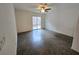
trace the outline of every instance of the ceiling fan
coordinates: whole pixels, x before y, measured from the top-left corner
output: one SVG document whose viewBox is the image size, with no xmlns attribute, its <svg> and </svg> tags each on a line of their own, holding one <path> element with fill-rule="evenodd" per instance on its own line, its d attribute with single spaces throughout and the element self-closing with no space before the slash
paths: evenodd
<svg viewBox="0 0 79 59">
<path fill-rule="evenodd" d="M 38 9 L 42 12 L 49 12 L 47 11 L 51 10 L 51 8 L 47 6 L 49 5 L 46 3 L 40 3 L 37 8 Z"/>
</svg>

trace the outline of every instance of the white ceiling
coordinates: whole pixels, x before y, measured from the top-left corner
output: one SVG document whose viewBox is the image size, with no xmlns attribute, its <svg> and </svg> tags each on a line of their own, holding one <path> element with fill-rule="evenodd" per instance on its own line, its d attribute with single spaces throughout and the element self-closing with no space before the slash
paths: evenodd
<svg viewBox="0 0 79 59">
<path fill-rule="evenodd" d="M 40 12 L 37 8 L 40 3 L 14 3 L 14 7 L 17 9 L 22 10 L 28 10 L 33 12 L 40 13 Z M 63 4 L 59 3 L 48 3 L 48 6 L 51 7 L 52 11 L 51 9 L 48 13 L 52 13 L 55 8 L 55 6 L 62 6 L 66 8 L 68 8 L 69 6 L 69 8 L 73 7 L 72 8 L 74 7 L 79 8 L 79 3 L 61 3 Z M 67 6 L 67 7 L 66 7 L 66 6 Z"/>
<path fill-rule="evenodd" d="M 14 3 L 14 7 L 17 9 L 24 10 L 28 10 L 33 12 L 40 13 L 39 9 L 38 11 L 37 8 L 40 3 Z M 48 6 L 52 8 L 56 3 L 48 3 Z"/>
</svg>

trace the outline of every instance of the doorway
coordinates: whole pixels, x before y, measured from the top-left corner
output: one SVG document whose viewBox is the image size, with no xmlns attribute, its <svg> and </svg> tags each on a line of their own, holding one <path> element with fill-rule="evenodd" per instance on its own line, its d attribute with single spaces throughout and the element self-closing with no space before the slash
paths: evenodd
<svg viewBox="0 0 79 59">
<path fill-rule="evenodd" d="M 41 29 L 41 17 L 37 16 L 33 16 L 32 18 L 33 26 L 33 30 L 37 29 Z"/>
</svg>

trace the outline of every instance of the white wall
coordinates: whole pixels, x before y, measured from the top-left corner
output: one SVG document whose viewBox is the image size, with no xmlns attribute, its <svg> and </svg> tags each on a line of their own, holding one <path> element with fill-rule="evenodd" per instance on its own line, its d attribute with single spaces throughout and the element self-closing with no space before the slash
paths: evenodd
<svg viewBox="0 0 79 59">
<path fill-rule="evenodd" d="M 74 36 L 73 40 L 72 49 L 77 50 L 75 51 L 79 52 L 79 19 L 78 17 L 77 23 L 75 29 Z"/>
<path fill-rule="evenodd" d="M 15 10 L 16 18 L 17 30 L 17 32 L 22 32 L 31 31 L 32 29 L 32 16 L 40 16 L 42 19 L 42 25 L 41 23 L 43 29 L 45 26 L 44 19 L 45 21 L 44 17 L 45 18 L 43 15 L 36 13 L 26 10 L 21 10 L 17 9 Z"/>
<path fill-rule="evenodd" d="M 32 16 L 31 12 L 27 11 L 19 10 L 15 10 L 16 19 L 17 29 L 18 32 L 23 32 L 32 30 Z"/>
<path fill-rule="evenodd" d="M 45 28 L 45 19 L 46 15 L 44 14 L 42 14 L 41 17 L 41 27 L 44 28 Z"/>
<path fill-rule="evenodd" d="M 16 33 L 17 35 L 16 30 L 15 18 L 14 13 L 14 9 L 12 4 L 5 4 L 7 3 L 3 4 L 4 3 L 0 4 L 0 40 L 4 40 L 1 38 L 5 37 L 5 42 L 3 47 L 1 51 L 0 49 L 0 54 L 3 55 L 3 54 L 7 55 L 11 54 L 9 55 L 13 54 L 11 55 L 16 54 L 16 48 L 17 50 L 16 45 L 17 47 L 16 43 L 17 39 L 17 37 Z"/>
<path fill-rule="evenodd" d="M 66 35 L 73 36 L 73 41 L 71 49 L 75 50 L 75 51 L 79 52 L 79 4 L 59 4 L 54 7 L 55 8 L 51 14 L 50 13 L 46 15 L 46 28 L 50 30 L 58 32 Z"/>
<path fill-rule="evenodd" d="M 66 4 L 57 4 L 57 5 L 53 7 L 53 9 L 52 13 L 48 13 L 46 17 L 46 28 L 50 30 L 58 32 L 69 36 L 73 36 L 74 32 L 74 25 L 77 23 L 75 23 L 77 19 L 77 18 L 79 15 L 78 16 L 79 8 L 79 4 L 68 4 L 64 3 Z"/>
</svg>

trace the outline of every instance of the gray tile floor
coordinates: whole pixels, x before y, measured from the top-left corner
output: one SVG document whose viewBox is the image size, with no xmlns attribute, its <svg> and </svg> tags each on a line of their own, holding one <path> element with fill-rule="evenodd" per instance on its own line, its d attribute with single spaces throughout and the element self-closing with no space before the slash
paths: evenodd
<svg viewBox="0 0 79 59">
<path fill-rule="evenodd" d="M 69 48 L 71 48 L 73 38 L 71 37 L 66 36 L 61 34 L 46 30 L 32 30 L 34 31 L 26 32 L 18 34 L 17 50 L 17 54 L 20 55 L 79 55 L 79 53 Z"/>
</svg>

